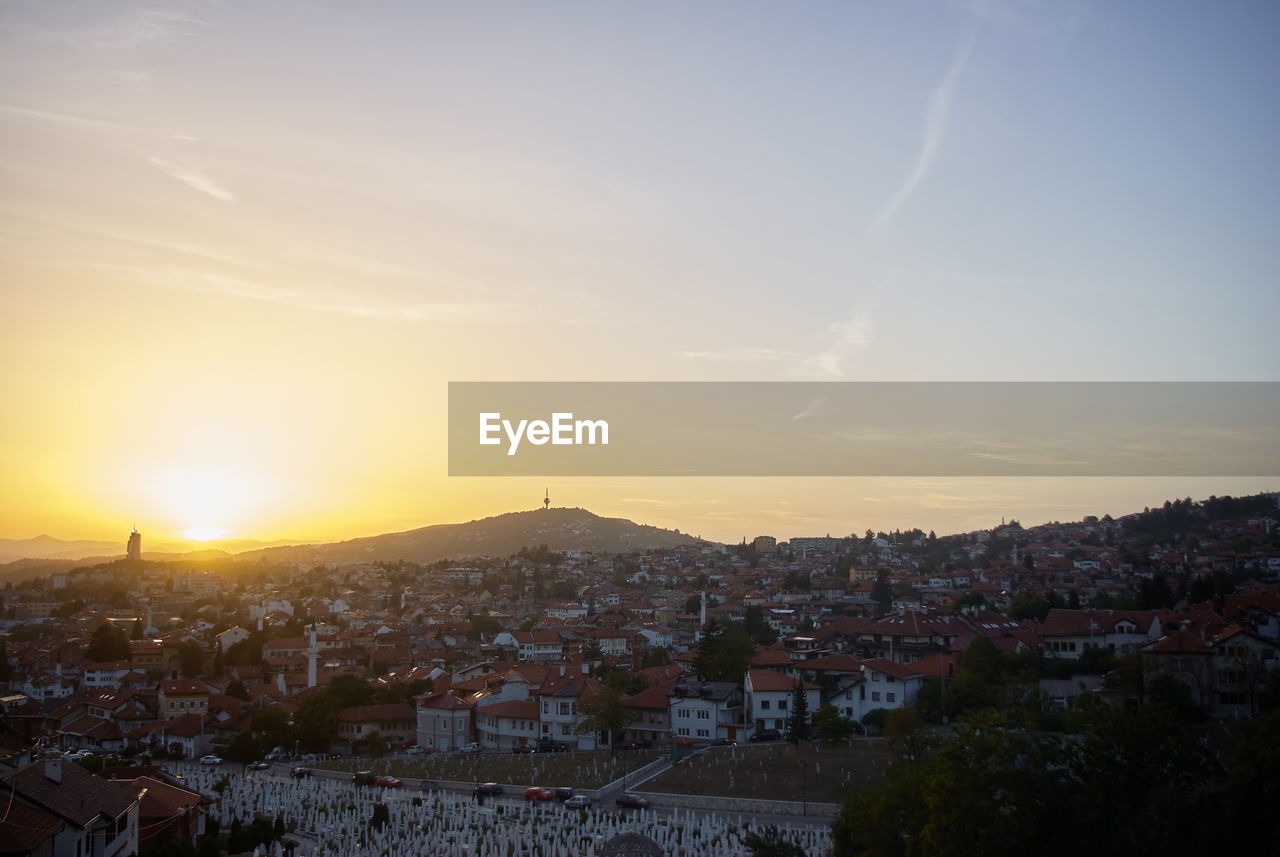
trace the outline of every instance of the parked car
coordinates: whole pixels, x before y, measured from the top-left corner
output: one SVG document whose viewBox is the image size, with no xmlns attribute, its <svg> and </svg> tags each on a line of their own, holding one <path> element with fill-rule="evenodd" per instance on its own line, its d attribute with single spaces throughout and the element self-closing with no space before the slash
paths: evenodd
<svg viewBox="0 0 1280 857">
<path fill-rule="evenodd" d="M 549 801 L 554 799 L 554 792 L 547 788 L 534 786 L 524 790 L 524 799 L 527 801 Z"/>
<path fill-rule="evenodd" d="M 474 742 L 473 742 L 460 746 L 458 751 L 462 753 L 478 753 L 482 751 L 482 744 Z"/>
<path fill-rule="evenodd" d="M 424 747 L 415 745 L 407 749 L 407 755 L 424 755 L 429 751 Z"/>
<path fill-rule="evenodd" d="M 380 776 L 375 778 L 374 784 L 379 787 L 386 788 L 400 788 L 404 785 L 400 779 L 390 776 Z"/>
<path fill-rule="evenodd" d="M 615 802 L 617 807 L 626 808 L 644 809 L 649 807 L 649 800 L 632 793 L 625 793 L 617 798 Z"/>
<path fill-rule="evenodd" d="M 752 735 L 749 739 L 750 742 L 755 743 L 778 741 L 782 739 L 781 733 L 775 729 L 767 729 Z"/>
<path fill-rule="evenodd" d="M 533 754 L 536 750 L 535 745 L 530 744 L 514 745 L 511 751 L 514 754 Z"/>
<path fill-rule="evenodd" d="M 575 794 L 564 801 L 565 808 L 589 808 L 592 802 L 589 796 L 582 794 Z"/>
<path fill-rule="evenodd" d="M 360 786 L 373 786 L 376 782 L 376 778 L 371 771 L 362 771 L 354 774 L 351 781 L 353 785 Z"/>
<path fill-rule="evenodd" d="M 224 760 L 219 756 L 212 754 L 208 754 L 200 758 L 200 764 L 208 766 L 215 766 L 223 764 Z"/>
<path fill-rule="evenodd" d="M 313 771 L 309 768 L 300 766 L 296 766 L 291 771 L 291 776 L 296 779 L 309 778 L 313 776 Z"/>
<path fill-rule="evenodd" d="M 712 746 L 737 746 L 738 742 L 734 740 L 725 738 L 721 738 L 712 742 Z"/>
<path fill-rule="evenodd" d="M 571 787 L 559 787 L 554 789 L 554 793 L 557 800 L 562 802 L 565 801 L 576 794 L 576 790 Z"/>
<path fill-rule="evenodd" d="M 265 770 L 271 767 L 270 763 L 266 761 L 256 761 L 251 763 L 247 766 L 249 770 Z"/>
<path fill-rule="evenodd" d="M 496 783 L 490 782 L 475 786 L 472 793 L 477 796 L 495 796 L 503 794 L 503 787 Z"/>
<path fill-rule="evenodd" d="M 563 745 L 553 741 L 547 740 L 540 740 L 536 747 L 536 752 L 543 753 L 565 752 L 568 749 Z"/>
</svg>

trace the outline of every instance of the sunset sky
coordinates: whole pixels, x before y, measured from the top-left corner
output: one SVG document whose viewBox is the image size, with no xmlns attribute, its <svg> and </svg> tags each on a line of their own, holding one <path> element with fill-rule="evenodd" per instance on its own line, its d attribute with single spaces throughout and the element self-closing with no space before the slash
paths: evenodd
<svg viewBox="0 0 1280 857">
<path fill-rule="evenodd" d="M 0 537 L 118 538 L 135 523 L 153 542 L 178 538 L 339 539 L 536 507 L 546 480 L 446 476 L 446 383 L 452 380 L 1266 380 L 1280 380 L 1276 327 L 1280 314 L 1280 5 L 1273 2 L 942 2 L 202 2 L 8 2 L 0 5 L 0 309 L 5 414 L 0 423 Z M 549 484 L 553 502 L 730 541 L 918 526 L 945 534 L 1017 517 L 1025 523 L 1131 511 L 1174 497 L 1280 490 L 1279 479 L 668 479 L 565 479 Z"/>
</svg>

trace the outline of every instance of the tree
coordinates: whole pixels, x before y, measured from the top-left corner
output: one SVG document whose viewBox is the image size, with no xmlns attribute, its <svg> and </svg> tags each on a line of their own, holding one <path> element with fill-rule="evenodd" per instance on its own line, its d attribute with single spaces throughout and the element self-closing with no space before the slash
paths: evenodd
<svg viewBox="0 0 1280 857">
<path fill-rule="evenodd" d="M 741 683 L 756 646 L 748 633 L 736 628 L 727 628 L 712 620 L 704 627 L 702 637 L 699 642 L 694 662 L 695 671 L 706 681 L 721 681 Z"/>
<path fill-rule="evenodd" d="M 872 600 L 880 603 L 883 608 L 887 609 L 891 604 L 893 600 L 893 588 L 889 578 L 889 571 L 883 568 L 878 571 L 876 580 L 871 593 Z"/>
<path fill-rule="evenodd" d="M 140 618 L 135 620 L 132 626 L 131 639 L 135 641 L 142 640 L 144 635 L 144 629 Z"/>
<path fill-rule="evenodd" d="M 503 631 L 501 623 L 495 617 L 484 614 L 473 614 L 467 617 L 469 625 L 466 636 L 469 641 L 480 641 L 485 634 L 491 636 Z"/>
<path fill-rule="evenodd" d="M 369 821 L 369 827 L 373 829 L 381 829 L 389 823 L 389 811 L 387 805 L 383 803 L 378 803 L 374 805 L 372 814 Z"/>
<path fill-rule="evenodd" d="M 195 678 L 200 676 L 204 669 L 205 653 L 200 644 L 193 640 L 186 640 L 179 646 L 178 653 L 179 667 L 184 678 Z"/>
<path fill-rule="evenodd" d="M 825 743 L 833 744 L 848 741 L 857 731 L 857 726 L 853 720 L 842 715 L 834 706 L 828 704 L 821 707 L 813 716 L 813 726 L 818 738 Z"/>
<path fill-rule="evenodd" d="M 578 713 L 584 715 L 575 729 L 575 733 L 580 734 L 591 732 L 603 733 L 611 751 L 614 747 L 617 735 L 625 730 L 633 718 L 633 712 L 624 704 L 622 692 L 607 685 L 581 699 L 577 706 Z"/>
<path fill-rule="evenodd" d="M 236 734 L 228 744 L 224 754 L 228 760 L 242 764 L 247 764 L 261 759 L 264 754 L 262 746 L 251 730 L 245 730 Z"/>
<path fill-rule="evenodd" d="M 663 666 L 671 663 L 670 656 L 666 649 L 660 646 L 656 646 L 647 650 L 642 661 L 642 666 L 646 668 Z"/>
<path fill-rule="evenodd" d="M 289 716 L 283 709 L 276 707 L 269 707 L 253 715 L 252 726 L 254 733 L 258 735 L 263 743 L 273 747 L 278 746 L 286 746 L 294 740 L 294 730 L 289 721 Z"/>
<path fill-rule="evenodd" d="M 742 839 L 743 845 L 750 849 L 751 857 L 806 857 L 806 853 L 802 846 L 783 837 L 775 827 L 769 825 L 762 834 L 752 831 L 747 833 Z"/>
<path fill-rule="evenodd" d="M 111 623 L 107 622 L 99 626 L 92 635 L 89 646 L 85 650 L 85 658 L 89 661 L 94 663 L 129 660 L 131 653 L 129 643 L 122 632 Z"/>
<path fill-rule="evenodd" d="M 787 740 L 794 745 L 809 740 L 810 736 L 810 729 L 808 703 L 803 681 L 797 679 L 786 725 Z"/>
<path fill-rule="evenodd" d="M 233 679 L 227 686 L 226 691 L 226 695 L 249 702 L 251 697 L 247 688 L 241 680 L 237 679 Z"/>
<path fill-rule="evenodd" d="M 339 710 L 356 706 L 371 704 L 373 693 L 373 689 L 366 681 L 358 676 L 347 674 L 336 676 L 332 679 L 323 694 L 334 701 Z"/>
<path fill-rule="evenodd" d="M 327 751 L 331 740 L 336 736 L 339 724 L 337 714 L 342 707 L 334 697 L 327 694 L 319 694 L 305 700 L 300 707 L 296 719 L 298 740 L 304 749 L 314 752 Z"/>
<path fill-rule="evenodd" d="M 772 645 L 777 639 L 778 635 L 776 630 L 769 625 L 764 615 L 763 609 L 758 604 L 753 604 L 746 607 L 743 614 L 742 628 L 754 641 L 757 645 L 764 646 Z"/>
<path fill-rule="evenodd" d="M 0 639 L 0 684 L 6 684 L 11 681 L 13 670 L 8 660 L 7 641 Z"/>
<path fill-rule="evenodd" d="M 388 748 L 388 743 L 386 737 L 378 730 L 376 729 L 364 735 L 363 744 L 365 754 L 375 761 L 380 759 L 385 755 Z"/>
</svg>

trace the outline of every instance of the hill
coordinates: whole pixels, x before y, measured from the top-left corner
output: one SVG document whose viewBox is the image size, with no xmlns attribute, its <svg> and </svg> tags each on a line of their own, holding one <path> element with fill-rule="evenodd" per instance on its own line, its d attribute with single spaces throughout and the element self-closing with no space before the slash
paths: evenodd
<svg viewBox="0 0 1280 857">
<path fill-rule="evenodd" d="M 74 560 L 91 556 L 124 556 L 126 539 L 122 537 L 118 542 L 112 542 L 96 540 L 64 540 L 45 535 L 28 539 L 0 539 L 0 563 L 6 563 L 17 560 L 28 559 L 55 559 Z"/>
<path fill-rule="evenodd" d="M 505 514 L 464 523 L 437 525 L 406 531 L 325 544 L 275 547 L 236 554 L 238 560 L 263 558 L 273 562 L 363 562 L 403 560 L 420 563 L 465 556 L 509 556 L 528 546 L 546 545 L 552 551 L 622 552 L 690 544 L 700 540 L 683 533 L 635 523 L 622 518 L 605 518 L 579 508 L 553 508 Z"/>
</svg>

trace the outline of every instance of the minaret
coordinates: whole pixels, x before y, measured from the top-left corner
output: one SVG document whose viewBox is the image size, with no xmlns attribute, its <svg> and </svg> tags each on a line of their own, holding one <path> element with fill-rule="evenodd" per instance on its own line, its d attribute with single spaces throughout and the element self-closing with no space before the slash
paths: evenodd
<svg viewBox="0 0 1280 857">
<path fill-rule="evenodd" d="M 308 665 L 308 675 L 307 684 L 308 688 L 312 688 L 316 686 L 317 682 L 317 658 L 318 654 L 317 641 L 317 633 L 313 624 L 311 628 L 310 637 L 310 644 L 307 651 Z"/>
<path fill-rule="evenodd" d="M 141 548 L 141 534 L 137 531 L 136 526 L 131 530 L 127 545 L 127 558 L 131 560 L 140 560 Z"/>
<path fill-rule="evenodd" d="M 550 503 L 549 496 L 549 488 L 547 488 L 545 494 L 543 503 L 544 507 L 544 510 L 549 510 Z"/>
</svg>

